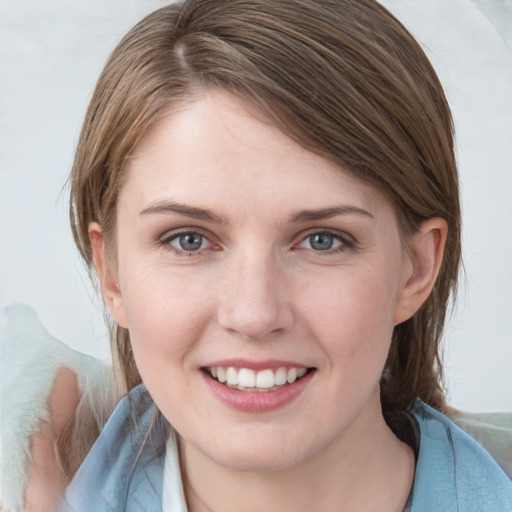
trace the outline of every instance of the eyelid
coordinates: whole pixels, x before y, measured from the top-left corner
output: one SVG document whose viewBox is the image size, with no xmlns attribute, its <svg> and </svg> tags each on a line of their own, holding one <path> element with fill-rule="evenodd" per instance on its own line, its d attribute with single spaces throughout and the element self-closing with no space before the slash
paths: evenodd
<svg viewBox="0 0 512 512">
<path fill-rule="evenodd" d="M 331 228 L 314 227 L 303 231 L 295 236 L 295 240 L 292 244 L 292 249 L 300 249 L 309 250 L 319 255 L 345 251 L 357 248 L 358 243 L 356 239 L 345 231 Z M 158 239 L 158 245 L 166 247 L 177 254 L 193 254 L 198 255 L 208 250 L 220 250 L 221 244 L 215 241 L 215 236 L 210 232 L 202 228 L 195 226 L 185 226 L 165 231 Z M 308 238 L 316 234 L 327 234 L 333 237 L 340 242 L 340 245 L 323 251 L 299 247 L 301 243 L 305 242 Z M 196 234 L 204 238 L 209 243 L 208 247 L 194 251 L 187 251 L 174 246 L 170 243 L 185 234 Z"/>
<path fill-rule="evenodd" d="M 297 241 L 293 246 L 301 249 L 299 245 L 304 242 L 313 235 L 318 234 L 327 234 L 334 237 L 337 240 L 341 242 L 341 245 L 334 248 L 325 250 L 323 251 L 311 249 L 312 252 L 319 254 L 328 254 L 336 252 L 341 252 L 345 250 L 354 249 L 358 243 L 355 238 L 347 233 L 336 229 L 328 228 L 312 228 L 303 232 L 297 236 Z"/>
<path fill-rule="evenodd" d="M 161 234 L 157 236 L 158 240 L 168 239 L 174 236 L 185 233 L 196 233 L 206 237 L 206 238 L 211 239 L 214 235 L 208 230 L 200 226 L 194 225 L 189 225 L 177 224 L 175 228 L 170 226 L 165 229 L 161 229 L 160 232 Z"/>
<path fill-rule="evenodd" d="M 201 254 L 205 251 L 210 250 L 213 248 L 218 248 L 219 244 L 215 243 L 212 239 L 213 237 L 210 233 L 206 233 L 204 229 L 197 227 L 189 226 L 168 230 L 158 238 L 158 245 L 159 245 L 168 249 L 179 255 L 184 254 L 191 255 L 189 254 L 197 255 Z M 186 234 L 191 234 L 198 235 L 205 239 L 209 243 L 208 247 L 199 249 L 195 251 L 189 251 L 173 246 L 171 242 Z"/>
</svg>

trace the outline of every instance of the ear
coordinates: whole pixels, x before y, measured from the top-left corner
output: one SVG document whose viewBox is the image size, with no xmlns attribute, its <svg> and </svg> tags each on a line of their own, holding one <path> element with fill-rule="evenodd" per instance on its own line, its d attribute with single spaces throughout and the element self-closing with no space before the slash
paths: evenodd
<svg viewBox="0 0 512 512">
<path fill-rule="evenodd" d="M 117 271 L 106 256 L 105 251 L 105 245 L 103 231 L 100 225 L 95 222 L 91 222 L 88 229 L 89 237 L 93 251 L 94 265 L 100 282 L 103 298 L 111 313 L 121 327 L 127 328 L 123 297 L 117 279 Z"/>
<path fill-rule="evenodd" d="M 429 296 L 433 288 L 439 272 L 443 258 L 448 229 L 447 223 L 444 219 L 435 217 L 427 220 L 422 223 L 418 232 L 413 237 L 406 257 L 408 261 L 404 266 L 404 273 L 395 311 L 394 320 L 396 326 L 412 317 Z"/>
</svg>

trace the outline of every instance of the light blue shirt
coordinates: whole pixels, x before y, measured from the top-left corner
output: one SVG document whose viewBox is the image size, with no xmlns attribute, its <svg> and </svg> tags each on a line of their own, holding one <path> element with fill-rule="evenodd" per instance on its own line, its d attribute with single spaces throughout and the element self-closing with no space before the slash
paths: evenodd
<svg viewBox="0 0 512 512">
<path fill-rule="evenodd" d="M 162 512 L 162 501 L 164 466 L 179 469 L 176 450 L 171 441 L 168 456 L 173 458 L 172 464 L 165 463 L 166 453 L 165 447 L 170 430 L 168 423 L 161 419 L 157 429 L 149 434 L 149 426 L 157 409 L 144 386 L 139 386 L 120 402 L 67 490 L 67 504 L 61 508 L 61 512 Z M 445 416 L 418 400 L 411 410 L 419 426 L 421 437 L 411 507 L 411 512 L 512 512 L 512 483 L 503 471 L 480 445 L 457 427 Z M 186 511 L 182 490 L 179 484 L 175 486 L 177 495 L 173 501 L 178 508 L 176 512 Z M 138 419 L 137 428 L 133 422 L 133 416 Z"/>
</svg>

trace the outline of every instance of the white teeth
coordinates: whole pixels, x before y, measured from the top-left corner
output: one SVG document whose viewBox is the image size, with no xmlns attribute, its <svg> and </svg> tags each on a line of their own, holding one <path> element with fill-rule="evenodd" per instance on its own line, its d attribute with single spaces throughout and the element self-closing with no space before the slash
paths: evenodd
<svg viewBox="0 0 512 512">
<path fill-rule="evenodd" d="M 287 382 L 291 384 L 292 383 L 296 381 L 298 373 L 297 372 L 297 368 L 289 368 L 287 374 Z"/>
<path fill-rule="evenodd" d="M 246 368 L 241 368 L 238 374 L 238 384 L 242 387 L 248 388 L 252 387 L 256 387 L 256 375 L 254 371 Z"/>
<path fill-rule="evenodd" d="M 276 371 L 275 378 L 275 385 L 284 385 L 287 381 L 287 371 L 285 368 L 281 367 Z"/>
<path fill-rule="evenodd" d="M 226 374 L 227 384 L 233 386 L 239 385 L 238 384 L 238 373 L 234 367 L 229 367 L 227 370 Z"/>
<path fill-rule="evenodd" d="M 259 371 L 256 376 L 256 387 L 266 389 L 274 387 L 275 384 L 274 373 L 272 370 L 268 369 L 268 370 Z"/>
<path fill-rule="evenodd" d="M 217 379 L 222 383 L 226 382 L 226 373 L 225 369 L 221 367 L 217 367 Z"/>
<path fill-rule="evenodd" d="M 234 367 L 209 367 L 210 374 L 220 382 L 232 387 L 236 387 L 245 390 L 268 390 L 277 386 L 281 386 L 294 383 L 297 379 L 302 377 L 307 373 L 307 369 L 303 367 L 298 368 L 294 367 L 288 368 L 280 367 L 276 370 L 268 369 L 262 370 L 257 372 L 251 369 L 245 368 L 238 369 Z"/>
</svg>

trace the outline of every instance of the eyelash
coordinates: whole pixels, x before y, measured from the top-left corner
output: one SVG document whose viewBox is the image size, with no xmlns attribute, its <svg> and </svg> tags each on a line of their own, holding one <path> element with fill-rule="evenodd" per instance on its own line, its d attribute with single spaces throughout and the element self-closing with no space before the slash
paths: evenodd
<svg viewBox="0 0 512 512">
<path fill-rule="evenodd" d="M 314 230 L 302 235 L 298 243 L 294 244 L 292 250 L 301 250 L 300 245 L 312 237 L 322 235 L 331 237 L 336 241 L 341 244 L 333 249 L 319 250 L 309 249 L 303 248 L 309 250 L 317 256 L 321 256 L 344 252 L 356 249 L 356 241 L 351 237 L 341 232 L 325 229 L 323 230 Z M 172 242 L 183 236 L 188 235 L 201 237 L 201 246 L 205 239 L 214 249 L 220 247 L 209 240 L 208 236 L 198 231 L 192 229 L 190 230 L 182 230 L 168 234 L 159 240 L 159 245 L 170 250 L 179 256 L 187 256 L 191 257 L 201 255 L 206 250 L 211 249 L 209 248 L 189 251 L 172 246 Z"/>
<path fill-rule="evenodd" d="M 341 232 L 329 230 L 314 230 L 309 232 L 301 238 L 300 243 L 293 247 L 299 250 L 302 248 L 296 247 L 314 236 L 327 235 L 340 243 L 340 245 L 331 249 L 321 250 L 310 249 L 317 256 L 321 256 L 344 252 L 356 249 L 356 243 L 353 238 Z"/>
<path fill-rule="evenodd" d="M 217 246 L 212 242 L 210 241 L 206 235 L 198 231 L 194 230 L 179 230 L 181 231 L 170 233 L 165 236 L 159 241 L 159 245 L 168 249 L 180 256 L 187 256 L 191 257 L 201 255 L 205 249 L 196 250 L 192 251 L 188 251 L 184 249 L 180 249 L 172 245 L 172 242 L 179 239 L 181 237 L 187 235 L 197 236 L 201 237 L 203 243 L 204 239 L 209 242 L 212 246 Z"/>
</svg>

